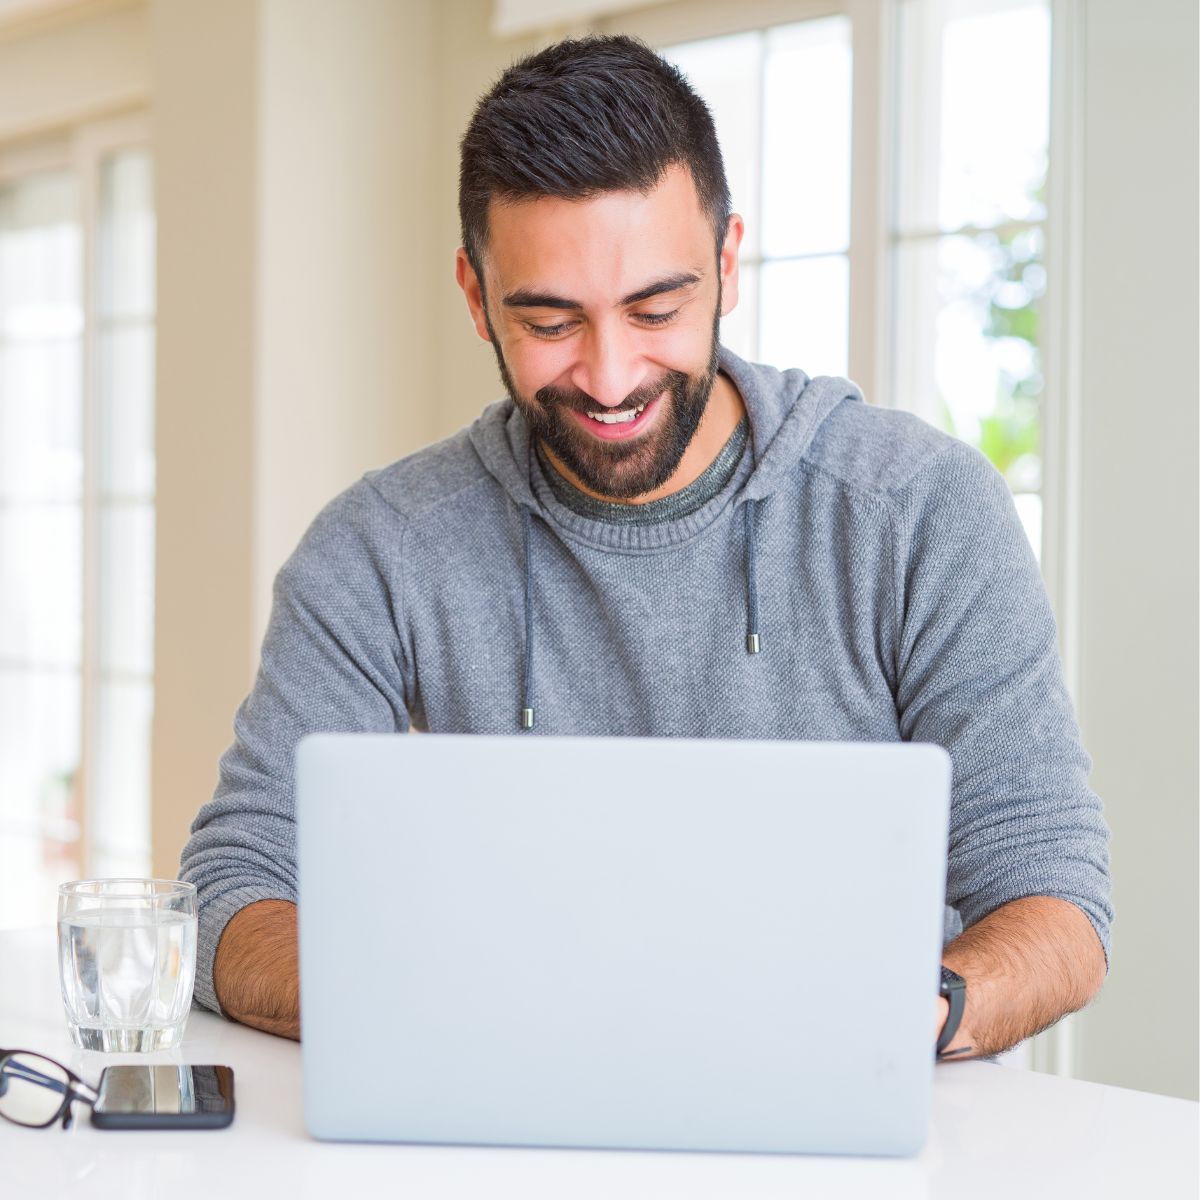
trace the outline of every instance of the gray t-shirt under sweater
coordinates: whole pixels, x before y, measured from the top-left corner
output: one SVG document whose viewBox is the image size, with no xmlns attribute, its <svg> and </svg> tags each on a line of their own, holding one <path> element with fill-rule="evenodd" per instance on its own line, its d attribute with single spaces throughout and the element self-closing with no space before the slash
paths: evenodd
<svg viewBox="0 0 1200 1200">
<path fill-rule="evenodd" d="M 543 476 L 559 501 L 578 515 L 596 520 L 629 525 L 648 525 L 678 519 L 697 511 L 727 486 L 736 472 L 748 440 L 748 420 L 744 416 L 733 433 L 706 470 L 690 484 L 674 494 L 639 504 L 620 503 L 598 499 L 578 489 L 552 465 L 539 443 L 535 445 L 535 455 Z"/>
<path fill-rule="evenodd" d="M 687 512 L 633 524 L 607 519 L 562 499 L 537 462 L 527 424 L 509 399 L 491 404 L 467 430 L 361 479 L 321 511 L 278 576 L 258 676 L 236 719 L 214 797 L 200 808 L 182 858 L 182 876 L 197 885 L 201 917 L 195 997 L 213 1009 L 212 960 L 222 929 L 235 911 L 259 899 L 296 899 L 293 750 L 312 731 L 425 731 L 523 736 L 594 735 L 935 742 L 948 749 L 953 772 L 945 902 L 947 939 L 1012 899 L 1040 894 L 1072 901 L 1088 916 L 1107 954 L 1111 918 L 1108 833 L 1062 675 L 1052 614 L 1038 568 L 1003 479 L 979 453 L 908 414 L 865 404 L 853 383 L 748 363 L 722 349 L 720 363 L 747 407 L 749 443 L 722 485 Z M 855 887 L 854 862 L 846 862 L 846 888 Z M 536 713 L 532 728 L 521 728 L 523 709 Z"/>
</svg>

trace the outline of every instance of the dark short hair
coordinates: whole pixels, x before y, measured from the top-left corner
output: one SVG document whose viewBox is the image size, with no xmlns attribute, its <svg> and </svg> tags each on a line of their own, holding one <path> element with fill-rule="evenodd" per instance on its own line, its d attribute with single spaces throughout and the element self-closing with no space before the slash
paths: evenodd
<svg viewBox="0 0 1200 1200">
<path fill-rule="evenodd" d="M 711 223 L 718 248 L 722 244 L 731 203 L 721 153 L 710 111 L 680 71 L 639 40 L 621 34 L 560 41 L 511 65 L 477 104 L 461 143 L 459 202 L 463 244 L 471 264 L 482 279 L 481 264 L 488 237 L 487 212 L 492 197 L 512 200 L 545 196 L 580 200 L 616 190 L 652 191 L 671 165 L 684 165 L 690 171 L 702 210 Z"/>
</svg>

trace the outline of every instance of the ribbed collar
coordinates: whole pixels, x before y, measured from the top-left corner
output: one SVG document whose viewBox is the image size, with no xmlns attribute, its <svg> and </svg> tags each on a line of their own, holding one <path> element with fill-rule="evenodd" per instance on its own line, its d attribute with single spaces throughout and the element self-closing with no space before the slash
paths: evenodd
<svg viewBox="0 0 1200 1200">
<path fill-rule="evenodd" d="M 753 456 L 749 453 L 742 453 L 724 486 L 694 510 L 674 519 L 643 524 L 625 524 L 583 515 L 575 511 L 560 500 L 543 472 L 536 453 L 530 450 L 530 481 L 542 515 L 564 535 L 603 549 L 634 552 L 659 550 L 682 543 L 712 524 L 729 506 L 753 471 Z"/>
<path fill-rule="evenodd" d="M 710 464 L 695 480 L 679 491 L 642 504 L 623 503 L 599 499 L 581 490 L 560 472 L 549 459 L 540 443 L 535 444 L 535 455 L 542 475 L 560 502 L 580 516 L 619 525 L 650 525 L 680 519 L 697 510 L 724 489 L 731 479 L 744 452 L 748 436 L 748 420 L 744 415 L 735 430 Z"/>
</svg>

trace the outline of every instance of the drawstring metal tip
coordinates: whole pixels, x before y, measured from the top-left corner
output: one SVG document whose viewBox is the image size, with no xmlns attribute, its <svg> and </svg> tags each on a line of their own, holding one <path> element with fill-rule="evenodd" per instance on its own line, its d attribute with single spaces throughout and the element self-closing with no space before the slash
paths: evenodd
<svg viewBox="0 0 1200 1200">
<path fill-rule="evenodd" d="M 746 646 L 748 654 L 756 654 L 760 652 L 760 635 L 755 632 L 747 635 L 746 642 Z"/>
<path fill-rule="evenodd" d="M 534 710 L 531 706 L 521 709 L 520 720 L 520 727 L 523 729 L 531 729 L 534 725 Z"/>
</svg>

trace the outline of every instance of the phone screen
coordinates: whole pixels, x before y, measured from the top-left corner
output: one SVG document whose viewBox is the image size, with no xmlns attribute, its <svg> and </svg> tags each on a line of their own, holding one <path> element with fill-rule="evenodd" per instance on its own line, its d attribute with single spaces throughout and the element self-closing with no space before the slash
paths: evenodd
<svg viewBox="0 0 1200 1200">
<path fill-rule="evenodd" d="M 106 1068 L 101 1075 L 98 1099 L 92 1111 L 92 1124 L 107 1128 L 155 1128 L 218 1127 L 230 1124 L 233 1113 L 233 1073 L 230 1067 L 205 1065 L 120 1065 Z"/>
</svg>

